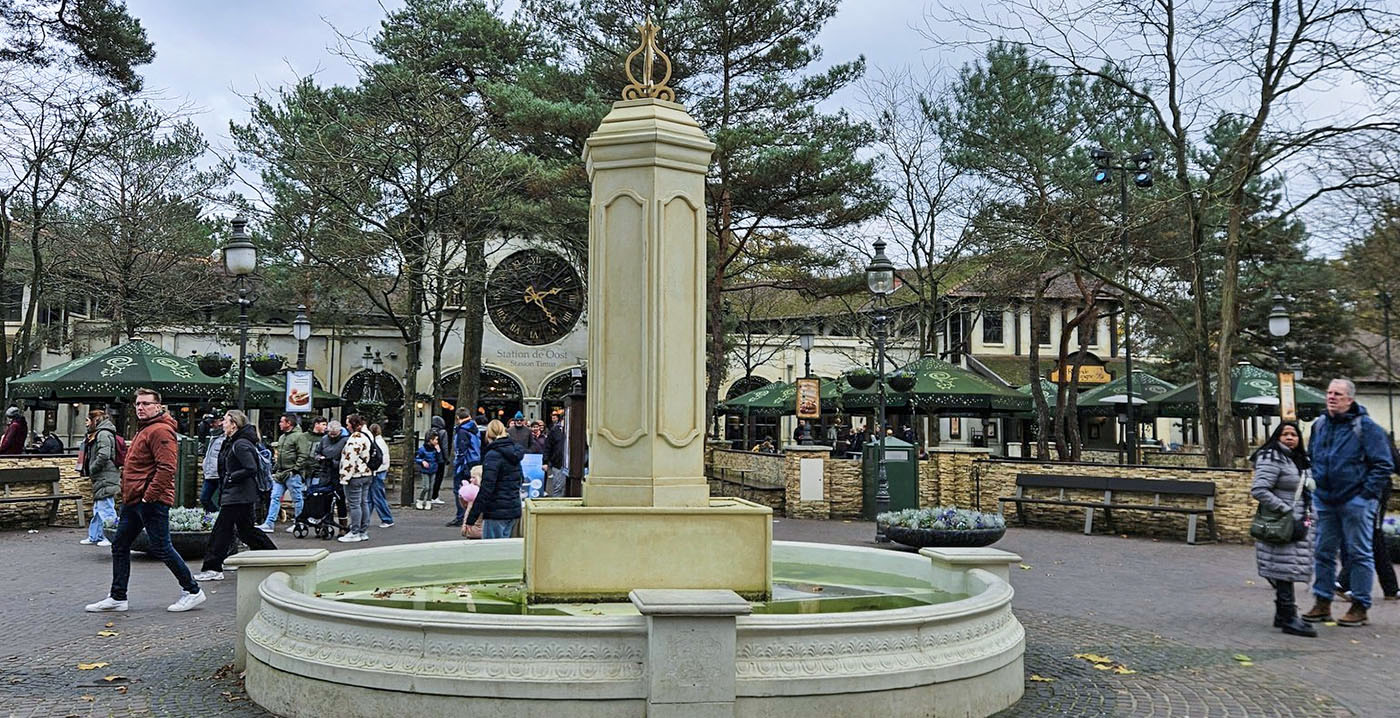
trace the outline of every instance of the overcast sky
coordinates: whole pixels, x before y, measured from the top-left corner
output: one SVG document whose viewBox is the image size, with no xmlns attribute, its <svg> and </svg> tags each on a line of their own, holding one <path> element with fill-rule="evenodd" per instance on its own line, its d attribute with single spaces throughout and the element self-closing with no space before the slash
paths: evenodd
<svg viewBox="0 0 1400 718">
<path fill-rule="evenodd" d="M 304 75 L 315 74 L 323 84 L 353 83 L 354 75 L 330 49 L 337 43 L 336 31 L 349 35 L 373 35 L 387 8 L 398 7 L 397 1 L 351 0 L 246 0 L 238 3 L 180 0 L 128 0 L 129 11 L 141 20 L 158 53 L 154 63 L 141 68 L 148 90 L 170 105 L 191 104 L 199 113 L 195 119 L 214 147 L 228 148 L 228 122 L 247 120 L 246 95 L 285 85 Z M 861 0 L 845 4 L 820 37 L 825 62 L 842 62 L 863 54 L 872 67 L 942 65 L 915 28 L 921 24 L 924 3 L 917 0 Z M 848 91 L 839 98 L 843 104 L 854 104 L 856 93 Z"/>
</svg>

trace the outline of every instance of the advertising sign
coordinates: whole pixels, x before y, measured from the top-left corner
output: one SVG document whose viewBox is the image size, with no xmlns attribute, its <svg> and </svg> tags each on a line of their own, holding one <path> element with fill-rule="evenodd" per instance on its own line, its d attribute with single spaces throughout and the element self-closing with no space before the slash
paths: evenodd
<svg viewBox="0 0 1400 718">
<path fill-rule="evenodd" d="M 1278 379 L 1280 406 L 1280 416 L 1282 421 L 1298 421 L 1295 395 L 1294 374 L 1290 371 L 1280 372 Z"/>
<path fill-rule="evenodd" d="M 522 459 L 521 466 L 523 479 L 521 489 L 521 499 L 538 498 L 542 496 L 545 476 L 542 463 L 542 454 L 526 454 Z"/>
<path fill-rule="evenodd" d="M 796 381 L 796 416 L 800 419 L 820 419 L 821 415 L 820 381 L 815 378 L 803 378 Z"/>
<path fill-rule="evenodd" d="M 285 411 L 289 413 L 306 413 L 312 411 L 313 374 L 311 370 L 289 370 L 286 374 L 285 401 Z"/>
</svg>

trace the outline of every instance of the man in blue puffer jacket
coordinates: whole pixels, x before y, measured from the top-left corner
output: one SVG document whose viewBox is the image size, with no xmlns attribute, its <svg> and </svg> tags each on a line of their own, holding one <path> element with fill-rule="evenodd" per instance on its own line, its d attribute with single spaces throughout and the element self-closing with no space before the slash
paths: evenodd
<svg viewBox="0 0 1400 718">
<path fill-rule="evenodd" d="M 1338 549 L 1343 546 L 1349 559 L 1349 585 L 1352 590 L 1352 607 L 1336 623 L 1342 626 L 1366 625 L 1374 573 L 1372 534 L 1381 494 L 1393 467 L 1389 443 L 1385 433 L 1354 400 L 1356 386 L 1347 379 L 1335 379 L 1329 384 L 1326 396 L 1327 413 L 1312 424 L 1309 451 L 1316 488 L 1314 505 L 1317 515 L 1314 582 L 1315 606 L 1301 618 L 1311 622 L 1330 621 Z"/>
<path fill-rule="evenodd" d="M 465 510 L 460 501 L 456 500 L 463 483 L 467 481 L 472 467 L 481 463 L 481 439 L 477 425 L 472 418 L 471 412 L 466 406 L 456 408 L 457 424 L 453 441 L 453 503 L 457 504 L 456 518 L 444 525 L 460 527 L 464 518 Z"/>
</svg>

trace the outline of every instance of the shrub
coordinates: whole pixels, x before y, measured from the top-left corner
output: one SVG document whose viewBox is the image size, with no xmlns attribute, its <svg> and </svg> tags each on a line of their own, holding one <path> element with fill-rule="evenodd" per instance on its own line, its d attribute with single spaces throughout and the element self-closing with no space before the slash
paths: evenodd
<svg viewBox="0 0 1400 718">
<path fill-rule="evenodd" d="M 886 525 L 915 529 L 963 530 L 1000 529 L 1006 527 L 1003 515 L 950 507 L 932 507 L 919 509 L 908 509 L 882 513 L 877 516 L 877 521 Z"/>
</svg>

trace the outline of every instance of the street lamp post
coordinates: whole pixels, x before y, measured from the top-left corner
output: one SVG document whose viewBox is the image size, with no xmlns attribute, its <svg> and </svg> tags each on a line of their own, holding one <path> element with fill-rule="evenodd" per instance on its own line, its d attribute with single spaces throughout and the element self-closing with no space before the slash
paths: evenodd
<svg viewBox="0 0 1400 718">
<path fill-rule="evenodd" d="M 878 369 L 879 403 L 878 423 L 880 434 L 878 438 L 876 505 L 876 542 L 888 542 L 884 529 L 878 520 L 879 514 L 889 511 L 890 497 L 885 457 L 886 453 L 884 428 L 886 423 L 885 362 L 885 348 L 887 328 L 886 302 L 888 297 L 895 290 L 894 267 L 884 253 L 886 243 L 878 238 L 874 243 L 875 254 L 866 270 L 867 286 L 877 301 L 873 324 L 875 331 Z"/>
<path fill-rule="evenodd" d="M 815 333 L 813 329 L 809 327 L 799 336 L 799 343 L 804 352 L 804 378 L 812 378 L 810 359 L 810 354 L 815 338 Z M 809 422 L 806 432 L 803 432 L 799 443 L 803 445 L 813 445 L 813 439 L 812 434 L 814 429 Z"/>
<path fill-rule="evenodd" d="M 1147 148 L 1127 158 L 1116 158 L 1106 149 L 1101 147 L 1090 152 L 1097 169 L 1092 178 L 1098 185 L 1108 182 L 1113 172 L 1118 173 L 1120 212 L 1119 240 L 1123 258 L 1124 284 L 1128 282 L 1128 247 L 1126 230 L 1128 221 L 1128 173 L 1132 171 L 1134 185 L 1142 189 L 1150 188 L 1153 184 L 1152 166 L 1156 158 L 1155 152 Z M 1138 463 L 1137 424 L 1134 402 L 1132 339 L 1130 324 L 1130 298 L 1126 290 L 1122 295 L 1122 307 L 1127 406 L 1124 437 L 1128 465 Z"/>
<path fill-rule="evenodd" d="M 293 334 L 298 343 L 297 370 L 306 370 L 307 345 L 311 332 L 311 324 L 307 316 L 305 305 L 299 305 L 297 314 L 292 322 Z"/>
<path fill-rule="evenodd" d="M 246 228 L 249 221 L 240 214 L 232 220 L 232 234 L 221 255 L 227 272 L 234 277 L 238 294 L 238 301 L 240 312 L 240 340 L 238 390 L 237 404 L 240 411 L 246 411 L 246 353 L 248 329 L 248 309 L 252 302 L 248 279 L 257 268 L 257 251 Z"/>
<path fill-rule="evenodd" d="M 1388 406 L 1387 426 L 1390 437 L 1394 440 L 1394 415 L 1393 378 L 1393 367 L 1391 359 L 1391 338 L 1390 317 L 1392 306 L 1392 298 L 1388 291 L 1381 290 L 1379 297 L 1383 313 L 1383 330 L 1385 337 L 1386 375 L 1386 386 Z"/>
<path fill-rule="evenodd" d="M 1284 305 L 1285 297 L 1276 293 L 1273 297 L 1274 304 L 1268 317 L 1268 332 L 1277 340 L 1274 345 L 1275 357 L 1278 375 L 1279 411 L 1280 422 L 1284 419 L 1283 388 L 1283 375 L 1286 370 L 1285 340 L 1291 329 L 1291 321 Z"/>
</svg>

